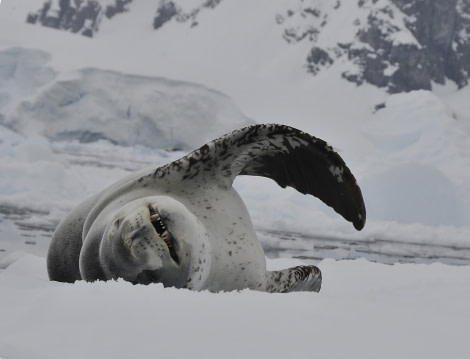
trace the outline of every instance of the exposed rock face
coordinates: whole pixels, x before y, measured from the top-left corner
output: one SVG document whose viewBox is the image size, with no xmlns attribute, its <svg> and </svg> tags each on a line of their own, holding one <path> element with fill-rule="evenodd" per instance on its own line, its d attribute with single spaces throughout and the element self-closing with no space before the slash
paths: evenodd
<svg viewBox="0 0 470 359">
<path fill-rule="evenodd" d="M 198 4 L 194 4 L 192 8 L 188 10 L 184 10 L 178 5 L 176 1 L 166 0 L 160 0 L 153 23 L 154 30 L 161 27 L 170 20 L 174 19 L 178 22 L 182 23 L 190 21 L 192 28 L 198 24 L 197 19 L 198 14 L 203 10 L 208 8 L 212 9 L 216 7 L 222 0 L 203 0 Z"/>
<path fill-rule="evenodd" d="M 178 14 L 178 11 L 175 5 L 172 1 L 168 1 L 170 2 L 165 2 L 161 3 L 159 8 L 158 8 L 154 19 L 153 24 L 154 29 L 157 29 L 163 26 L 165 23 L 169 21 Z"/>
<path fill-rule="evenodd" d="M 89 37 L 93 37 L 95 33 L 99 31 L 99 26 L 103 16 L 109 19 L 118 14 L 129 11 L 129 5 L 133 0 L 46 0 L 40 10 L 29 13 L 26 20 L 28 23 L 41 25 L 84 35 Z M 153 23 L 154 29 L 158 29 L 170 20 L 174 19 L 180 23 L 190 22 L 191 27 L 197 26 L 197 17 L 201 10 L 214 8 L 223 0 L 200 0 L 194 3 L 192 7 L 188 9 L 187 4 L 183 1 L 185 8 L 178 5 L 178 1 L 165 0 L 161 0 L 155 4 L 156 12 L 154 16 Z M 143 21 L 151 21 L 150 15 L 148 19 L 143 19 Z"/>
<path fill-rule="evenodd" d="M 469 42 L 470 34 L 470 0 L 452 0 L 440 1 L 436 0 L 424 1 L 417 1 L 413 4 L 403 0 L 392 0 L 407 16 L 413 16 L 415 20 L 408 22 L 407 26 L 422 46 L 422 51 L 429 60 L 428 68 L 433 80 L 442 84 L 445 76 L 454 81 L 461 87 L 467 85 L 470 71 L 470 46 Z"/>
<path fill-rule="evenodd" d="M 353 22 L 353 35 L 347 41 L 318 45 L 318 39 L 333 16 L 340 14 L 341 7 L 345 5 L 345 1 L 337 1 L 333 7 L 328 8 L 321 0 L 317 9 L 312 9 L 308 7 L 286 12 L 286 18 L 291 17 L 297 12 L 303 18 L 311 17 L 309 21 L 304 20 L 303 25 L 285 28 L 285 38 L 290 43 L 304 40 L 307 33 L 314 46 L 307 57 L 307 70 L 313 74 L 341 59 L 347 58 L 355 66 L 355 70 L 347 70 L 343 72 L 343 77 L 358 84 L 365 82 L 381 87 L 386 87 L 388 91 L 393 93 L 421 89 L 432 89 L 432 83 L 444 84 L 447 78 L 453 81 L 460 87 L 467 86 L 470 72 L 470 0 L 359 0 L 357 3 L 359 11 L 353 13 L 345 20 Z"/>
<path fill-rule="evenodd" d="M 447 78 L 453 81 L 460 87 L 465 86 L 468 82 L 468 76 L 470 68 L 470 60 L 469 53 L 470 45 L 468 41 L 470 21 L 468 17 L 470 4 L 467 0 L 423 0 L 417 1 L 391 0 L 406 16 L 405 21 L 406 27 L 416 39 L 416 44 L 398 44 L 394 46 L 386 40 L 386 33 L 381 32 L 381 25 L 373 15 L 369 19 L 369 29 L 360 31 L 358 35 L 359 40 L 371 46 L 377 53 L 382 52 L 381 65 L 386 61 L 397 65 L 397 70 L 388 76 L 382 73 L 369 74 L 366 70 L 364 74 L 364 80 L 374 84 L 387 82 L 389 92 L 398 92 L 419 89 L 430 89 L 432 81 L 443 84 Z M 377 32 L 377 37 L 370 36 L 370 32 Z M 364 58 L 366 54 L 358 54 L 358 59 Z M 465 6 L 467 11 L 460 11 Z"/>
<path fill-rule="evenodd" d="M 28 14 L 26 22 L 33 24 L 39 23 L 44 26 L 70 31 L 74 33 L 79 33 L 85 36 L 92 37 L 98 30 L 101 18 L 104 14 L 108 19 L 117 14 L 126 11 L 126 5 L 133 0 L 116 0 L 105 7 L 98 1 L 90 0 L 64 0 L 52 1 L 50 0 L 45 2 L 42 8 L 38 11 Z"/>
</svg>

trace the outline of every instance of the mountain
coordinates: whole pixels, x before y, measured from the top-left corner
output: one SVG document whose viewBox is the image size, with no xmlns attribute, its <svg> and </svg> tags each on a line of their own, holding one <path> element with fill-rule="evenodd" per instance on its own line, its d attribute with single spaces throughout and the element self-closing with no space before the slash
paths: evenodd
<svg viewBox="0 0 470 359">
<path fill-rule="evenodd" d="M 272 18 L 282 30 L 282 36 L 287 44 L 308 43 L 307 50 L 304 55 L 303 66 L 308 73 L 315 75 L 337 62 L 346 62 L 351 66 L 341 73 L 345 79 L 359 85 L 365 82 L 394 93 L 422 89 L 431 90 L 433 83 L 445 84 L 446 80 L 451 80 L 460 88 L 468 84 L 470 73 L 470 0 L 361 0 L 353 1 L 339 0 L 333 1 L 325 0 L 297 1 L 286 2 Z M 127 16 L 132 13 L 134 4 L 132 0 L 85 1 L 47 0 L 39 10 L 32 9 L 26 18 L 27 22 L 82 34 L 89 37 L 98 36 L 101 22 L 111 21 L 116 15 Z M 154 5 L 154 10 L 141 20 L 157 31 L 173 22 L 194 27 L 204 20 L 211 9 L 210 16 L 218 16 L 217 8 L 223 0 L 173 1 L 161 0 Z"/>
</svg>

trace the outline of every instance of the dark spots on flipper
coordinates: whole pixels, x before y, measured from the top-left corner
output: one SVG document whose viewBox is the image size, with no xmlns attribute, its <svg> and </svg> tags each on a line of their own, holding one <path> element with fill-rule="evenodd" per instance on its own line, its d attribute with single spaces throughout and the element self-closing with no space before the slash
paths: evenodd
<svg viewBox="0 0 470 359">
<path fill-rule="evenodd" d="M 190 157 L 189 160 L 189 167 L 192 167 L 196 165 L 199 161 L 199 160 L 193 157 Z"/>
<path fill-rule="evenodd" d="M 203 156 L 207 155 L 210 151 L 210 148 L 208 144 L 203 145 L 200 149 L 200 151 Z"/>
</svg>

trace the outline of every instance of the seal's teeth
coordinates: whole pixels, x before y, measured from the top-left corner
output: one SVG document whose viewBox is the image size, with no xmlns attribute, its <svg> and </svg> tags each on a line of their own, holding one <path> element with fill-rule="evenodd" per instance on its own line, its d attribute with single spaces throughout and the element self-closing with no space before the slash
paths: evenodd
<svg viewBox="0 0 470 359">
<path fill-rule="evenodd" d="M 150 220 L 158 235 L 162 237 L 168 232 L 166 228 L 166 227 L 161 219 L 160 215 L 157 213 L 155 213 L 150 215 Z"/>
<path fill-rule="evenodd" d="M 160 215 L 157 213 L 155 213 L 151 215 L 150 218 L 150 219 L 152 222 L 157 221 L 161 221 Z"/>
<path fill-rule="evenodd" d="M 164 241 L 168 243 L 169 241 L 170 243 L 169 233 L 166 229 L 164 232 L 160 234 L 160 236 Z"/>
<path fill-rule="evenodd" d="M 170 255 L 175 262 L 179 265 L 179 259 L 174 248 L 174 244 L 173 239 L 171 235 L 164 224 L 159 214 L 155 209 L 149 208 L 150 215 L 149 217 L 152 224 L 156 232 L 159 236 L 166 244 L 170 253 Z"/>
</svg>

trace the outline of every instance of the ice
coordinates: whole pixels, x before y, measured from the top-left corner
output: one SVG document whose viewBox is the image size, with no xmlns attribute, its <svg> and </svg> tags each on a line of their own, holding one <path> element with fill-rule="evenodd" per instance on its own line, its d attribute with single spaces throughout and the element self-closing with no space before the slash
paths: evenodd
<svg viewBox="0 0 470 359">
<path fill-rule="evenodd" d="M 363 260 L 336 262 L 328 259 L 321 264 L 326 282 L 320 296 L 313 293 L 271 294 L 248 291 L 214 294 L 164 288 L 160 285 L 134 286 L 123 281 L 111 282 L 64 284 L 48 282 L 44 272 L 44 259 L 26 255 L 0 274 L 0 312 L 2 316 L 0 327 L 0 350 L 3 358 L 80 358 L 89 357 L 112 358 L 128 358 L 136 355 L 178 358 L 196 357 L 219 358 L 222 353 L 227 358 L 259 356 L 273 358 L 285 358 L 293 353 L 305 357 L 316 355 L 327 359 L 352 355 L 364 358 L 393 358 L 409 355 L 415 357 L 438 358 L 444 356 L 461 357 L 467 352 L 465 337 L 469 315 L 467 299 L 470 294 L 468 279 L 470 267 L 453 267 L 440 264 L 426 265 L 402 265 L 388 266 Z M 299 264 L 293 260 L 288 263 L 272 263 L 271 266 Z"/>
<path fill-rule="evenodd" d="M 470 210 L 467 184 L 470 179 L 470 173 L 461 169 L 470 166 L 467 154 L 470 148 L 466 133 L 468 124 L 465 118 L 460 118 L 453 109 L 429 91 L 416 91 L 405 94 L 392 95 L 387 101 L 384 108 L 376 113 L 374 117 L 363 126 L 364 134 L 376 144 L 376 151 L 369 157 L 368 174 L 363 181 L 363 187 L 371 218 L 394 220 L 405 223 L 418 222 L 433 225 L 468 225 Z"/>
<path fill-rule="evenodd" d="M 83 142 L 94 142 L 100 139 L 105 139 L 121 145 L 141 145 L 153 148 L 190 149 L 197 147 L 229 131 L 253 123 L 236 108 L 227 97 L 220 93 L 195 84 L 161 78 L 143 77 L 96 69 L 85 69 L 72 74 L 62 73 L 63 79 L 55 79 L 54 72 L 43 63 L 49 57 L 45 52 L 15 48 L 0 52 L 0 59 L 5 58 L 5 71 L 0 74 L 0 79 L 11 92 L 8 82 L 13 82 L 18 88 L 16 98 L 29 98 L 18 104 L 16 109 L 5 111 L 0 123 L 26 136 L 41 135 L 51 139 L 62 140 L 78 139 Z M 38 83 L 46 87 L 38 91 L 33 91 L 39 87 Z M 8 102 L 9 93 L 3 97 L 3 102 Z M 34 94 L 32 98 L 27 97 Z"/>
<path fill-rule="evenodd" d="M 456 188 L 446 176 L 433 166 L 410 162 L 406 164 L 397 165 L 376 176 L 372 176 L 363 181 L 363 185 L 366 196 L 370 218 L 384 220 L 394 220 L 401 223 L 422 223 L 428 225 L 451 225 L 460 226 L 468 223 L 467 211 L 461 197 Z"/>
</svg>

